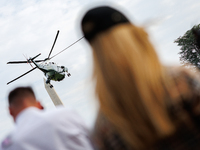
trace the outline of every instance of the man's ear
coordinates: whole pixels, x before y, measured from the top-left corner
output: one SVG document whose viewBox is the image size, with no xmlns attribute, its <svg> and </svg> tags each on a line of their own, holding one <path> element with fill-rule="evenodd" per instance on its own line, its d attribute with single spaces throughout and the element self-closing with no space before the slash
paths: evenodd
<svg viewBox="0 0 200 150">
<path fill-rule="evenodd" d="M 37 101 L 36 106 L 37 108 L 43 110 L 44 108 L 39 101 Z"/>
<path fill-rule="evenodd" d="M 13 111 L 11 107 L 9 105 L 9 112 L 12 117 L 13 115 Z"/>
</svg>

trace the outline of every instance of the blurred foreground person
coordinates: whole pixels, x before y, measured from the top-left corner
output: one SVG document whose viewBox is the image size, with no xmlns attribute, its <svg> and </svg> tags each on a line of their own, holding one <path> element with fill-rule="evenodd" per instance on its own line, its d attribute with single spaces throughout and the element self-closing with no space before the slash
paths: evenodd
<svg viewBox="0 0 200 150">
<path fill-rule="evenodd" d="M 94 69 L 94 76 L 96 80 L 96 92 L 98 96 L 100 104 L 100 109 L 93 134 L 93 138 L 97 149 L 101 149 L 124 150 L 128 149 L 155 150 L 195 150 L 200 149 L 200 83 L 199 78 L 186 70 L 182 68 L 169 68 L 165 67 L 161 64 L 153 47 L 148 38 L 147 34 L 143 29 L 132 24 L 122 13 L 115 9 L 108 6 L 101 6 L 88 10 L 82 20 L 82 30 L 85 37 L 93 49 Z"/>
<path fill-rule="evenodd" d="M 33 90 L 29 87 L 19 87 L 10 92 L 8 99 L 9 99 L 9 109 L 10 113 L 14 119 L 16 125 L 14 130 L 7 137 L 3 142 L 0 149 L 5 150 L 92 150 L 88 136 L 87 130 L 81 117 L 75 112 L 68 110 L 65 108 L 59 108 L 55 110 L 51 111 L 46 111 L 40 110 L 44 108 L 40 104 L 36 99 Z"/>
</svg>

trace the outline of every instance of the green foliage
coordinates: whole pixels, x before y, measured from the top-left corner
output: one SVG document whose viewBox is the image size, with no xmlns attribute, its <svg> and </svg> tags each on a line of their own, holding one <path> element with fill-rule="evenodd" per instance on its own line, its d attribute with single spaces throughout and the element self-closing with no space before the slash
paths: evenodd
<svg viewBox="0 0 200 150">
<path fill-rule="evenodd" d="M 181 52 L 179 52 L 180 56 L 180 59 L 181 63 L 185 66 L 189 66 L 187 65 L 191 64 L 196 68 L 200 69 L 200 48 L 197 46 L 195 37 L 192 31 L 194 29 L 198 29 L 199 31 L 200 27 L 200 23 L 199 25 L 196 25 L 192 27 L 193 28 L 189 30 L 182 36 L 181 36 L 174 41 L 174 43 L 178 43 L 178 46 L 182 47 L 180 48 Z"/>
</svg>

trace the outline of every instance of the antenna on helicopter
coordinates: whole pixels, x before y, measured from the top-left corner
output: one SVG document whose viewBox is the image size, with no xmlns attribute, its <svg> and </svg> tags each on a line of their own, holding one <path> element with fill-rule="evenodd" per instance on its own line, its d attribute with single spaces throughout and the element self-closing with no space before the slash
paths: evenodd
<svg viewBox="0 0 200 150">
<path fill-rule="evenodd" d="M 80 38 L 70 45 L 61 51 L 50 58 L 51 60 L 53 58 L 64 51 L 72 46 L 84 38 L 84 36 Z"/>
</svg>

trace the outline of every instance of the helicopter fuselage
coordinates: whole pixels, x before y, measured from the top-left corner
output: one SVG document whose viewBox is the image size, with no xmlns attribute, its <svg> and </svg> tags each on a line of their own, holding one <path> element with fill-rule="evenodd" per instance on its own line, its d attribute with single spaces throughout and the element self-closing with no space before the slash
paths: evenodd
<svg viewBox="0 0 200 150">
<path fill-rule="evenodd" d="M 70 76 L 70 72 L 69 74 L 68 72 L 68 68 L 63 66 L 59 66 L 55 64 L 57 63 L 52 62 L 48 62 L 42 63 L 41 64 L 37 63 L 33 60 L 32 61 L 38 69 L 39 69 L 43 72 L 47 79 L 47 83 L 50 83 L 50 80 L 59 81 L 63 80 L 65 77 L 65 72 L 67 72 L 68 74 L 66 75 Z"/>
</svg>

